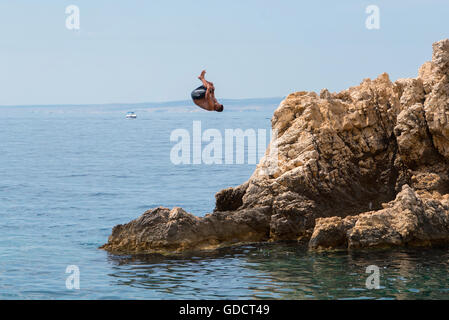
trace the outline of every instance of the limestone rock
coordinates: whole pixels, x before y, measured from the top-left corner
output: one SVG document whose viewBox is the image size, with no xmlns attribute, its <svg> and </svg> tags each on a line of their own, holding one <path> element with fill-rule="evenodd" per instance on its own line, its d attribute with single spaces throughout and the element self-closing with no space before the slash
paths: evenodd
<svg viewBox="0 0 449 320">
<path fill-rule="evenodd" d="M 100 248 L 117 253 L 156 253 L 177 252 L 185 250 L 202 249 L 213 249 L 228 244 L 240 242 L 256 242 L 268 240 L 269 232 L 269 208 L 249 209 L 231 212 L 217 212 L 207 215 L 203 218 L 199 218 L 179 208 L 169 209 L 161 207 L 146 212 L 140 217 L 124 225 L 115 226 L 107 244 Z"/>
<path fill-rule="evenodd" d="M 355 248 L 391 247 L 408 245 L 413 246 L 427 246 L 435 244 L 449 243 L 449 207 L 447 201 L 442 202 L 431 198 L 421 197 L 408 186 L 404 185 L 402 190 L 397 196 L 395 200 L 385 204 L 385 208 L 378 211 L 363 213 L 359 215 L 347 217 L 343 219 L 334 217 L 322 219 L 318 219 L 309 245 L 313 249 L 324 249 L 340 247 Z"/>
<path fill-rule="evenodd" d="M 392 82 L 386 72 L 374 80 L 365 79 L 358 85 L 337 93 L 331 93 L 325 88 L 319 94 L 303 91 L 290 94 L 275 111 L 271 121 L 274 137 L 252 176 L 241 186 L 220 191 L 216 196 L 216 207 L 213 213 L 200 219 L 177 208 L 172 210 L 161 208 L 148 211 L 141 217 L 127 224 L 115 227 L 104 249 L 125 252 L 160 252 L 210 248 L 247 241 L 309 240 L 310 249 L 329 248 L 356 248 L 413 245 L 428 245 L 449 243 L 448 205 L 449 187 L 449 39 L 434 43 L 432 61 L 423 64 L 416 79 L 402 79 Z"/>
</svg>

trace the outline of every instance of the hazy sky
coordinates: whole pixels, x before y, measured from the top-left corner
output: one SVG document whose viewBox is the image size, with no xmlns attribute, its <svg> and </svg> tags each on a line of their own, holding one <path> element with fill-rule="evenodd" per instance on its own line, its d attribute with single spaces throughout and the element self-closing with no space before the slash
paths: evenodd
<svg viewBox="0 0 449 320">
<path fill-rule="evenodd" d="M 449 0 L 397 0 L 375 1 L 347 0 L 343 1 L 255 0 L 175 0 L 136 0 L 38 0 L 0 0 L 0 105 L 39 104 L 73 104 L 160 101 L 189 99 L 190 91 L 200 84 L 196 78 L 203 68 L 207 68 L 209 79 L 215 83 L 217 96 L 225 98 L 239 98 L 284 96 L 294 91 L 309 90 L 319 91 L 323 86 L 334 92 L 359 83 L 364 77 L 375 77 L 386 70 L 393 80 L 402 77 L 415 77 L 420 64 L 431 58 L 431 43 L 449 36 Z M 366 7 L 372 3 L 380 7 L 380 30 L 365 29 Z M 66 29 L 66 6 L 76 4 L 80 10 L 80 31 Z"/>
</svg>

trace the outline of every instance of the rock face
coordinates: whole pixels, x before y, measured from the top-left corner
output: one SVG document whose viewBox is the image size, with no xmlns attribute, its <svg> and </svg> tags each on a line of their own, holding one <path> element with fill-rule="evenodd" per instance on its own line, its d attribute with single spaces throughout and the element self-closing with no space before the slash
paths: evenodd
<svg viewBox="0 0 449 320">
<path fill-rule="evenodd" d="M 314 249 L 322 249 L 339 247 L 358 248 L 381 247 L 389 247 L 406 245 L 413 246 L 427 246 L 448 243 L 449 209 L 449 204 L 447 196 L 438 200 L 426 197 L 421 197 L 407 185 L 404 185 L 401 192 L 397 196 L 395 200 L 385 204 L 382 210 L 366 212 L 356 216 L 349 216 L 344 219 L 337 217 L 318 219 L 309 246 Z"/>
<path fill-rule="evenodd" d="M 433 59 L 421 67 L 417 78 L 391 82 L 386 72 L 374 80 L 366 79 L 358 86 L 336 93 L 322 90 L 319 95 L 313 92 L 297 92 L 289 95 L 274 112 L 272 127 L 276 135 L 250 179 L 239 187 L 222 190 L 216 194 L 216 207 L 213 213 L 199 219 L 179 208 L 171 209 L 159 208 L 145 212 L 140 218 L 114 228 L 108 242 L 101 248 L 116 252 L 170 252 L 191 249 L 206 249 L 242 242 L 289 240 L 307 240 L 311 249 L 384 247 L 412 245 L 417 246 L 449 244 L 449 39 L 433 44 Z M 273 169 L 273 160 L 278 164 Z"/>
<path fill-rule="evenodd" d="M 247 209 L 231 212 L 218 212 L 207 215 L 202 219 L 186 212 L 180 208 L 169 209 L 160 207 L 146 212 L 140 217 L 127 224 L 115 226 L 107 244 L 101 248 L 111 251 L 133 253 L 154 252 L 163 253 L 180 251 L 184 250 L 211 249 L 224 245 L 239 242 L 257 242 L 266 240 L 269 233 L 269 208 Z"/>
</svg>

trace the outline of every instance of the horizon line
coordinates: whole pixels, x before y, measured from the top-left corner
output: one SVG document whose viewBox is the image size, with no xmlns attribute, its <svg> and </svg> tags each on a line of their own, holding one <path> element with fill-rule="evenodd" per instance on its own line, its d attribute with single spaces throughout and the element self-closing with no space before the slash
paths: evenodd
<svg viewBox="0 0 449 320">
<path fill-rule="evenodd" d="M 58 104 L 52 103 L 54 104 L 18 104 L 4 105 L 0 105 L 0 109 L 2 107 L 48 107 L 59 106 L 63 107 L 78 106 L 107 106 L 130 105 L 139 105 L 156 104 L 160 105 L 169 104 L 175 104 L 188 103 L 193 101 L 189 99 L 183 100 L 173 100 L 153 102 L 121 102 L 99 103 L 86 103 L 72 104 L 68 103 Z M 285 99 L 287 96 L 272 96 L 274 97 L 244 98 L 224 98 L 219 100 L 223 101 L 232 102 L 250 100 L 260 100 L 281 99 Z"/>
</svg>

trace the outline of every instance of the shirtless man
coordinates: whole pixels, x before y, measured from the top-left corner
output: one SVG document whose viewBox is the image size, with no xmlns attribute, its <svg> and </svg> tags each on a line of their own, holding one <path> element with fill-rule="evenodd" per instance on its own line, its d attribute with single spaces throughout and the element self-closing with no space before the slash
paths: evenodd
<svg viewBox="0 0 449 320">
<path fill-rule="evenodd" d="M 202 81 L 203 85 L 194 90 L 191 95 L 194 103 L 200 107 L 208 111 L 212 111 L 223 112 L 223 105 L 218 103 L 214 95 L 214 90 L 215 90 L 214 86 L 212 82 L 208 82 L 204 77 L 207 71 L 203 70 L 201 74 L 198 78 Z"/>
</svg>

